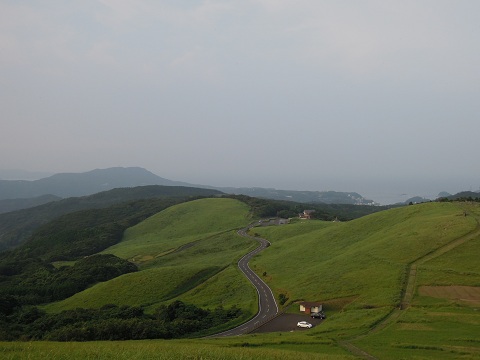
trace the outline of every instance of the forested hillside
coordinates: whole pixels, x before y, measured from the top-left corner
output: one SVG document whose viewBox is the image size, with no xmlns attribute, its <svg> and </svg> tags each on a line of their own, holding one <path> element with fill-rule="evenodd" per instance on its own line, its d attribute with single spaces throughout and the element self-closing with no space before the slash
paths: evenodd
<svg viewBox="0 0 480 360">
<path fill-rule="evenodd" d="M 66 298 L 94 283 L 100 281 L 96 276 L 92 277 L 88 266 L 82 267 L 84 263 L 89 264 L 93 269 L 90 256 L 99 252 L 121 240 L 124 230 L 140 222 L 157 212 L 183 201 L 176 199 L 152 199 L 135 201 L 102 209 L 86 210 L 64 215 L 38 229 L 25 244 L 13 250 L 0 253 L 0 294 L 9 295 L 15 294 L 21 304 L 38 304 Z M 69 261 L 81 259 L 73 268 L 55 268 L 51 263 L 57 261 Z M 98 260 L 95 266 L 111 267 L 105 260 Z M 122 270 L 107 273 L 117 276 L 126 272 Z M 122 260 L 118 258 L 116 265 L 123 266 Z M 129 273 L 136 267 L 127 267 Z M 58 291 L 59 287 L 69 290 Z M 105 280 L 113 277 L 108 275 Z M 85 275 L 83 269 L 88 270 Z"/>
<path fill-rule="evenodd" d="M 143 186 L 131 188 L 120 188 L 98 193 L 90 196 L 68 198 L 52 202 L 32 208 L 1 214 L 0 215 L 0 251 L 7 249 L 13 248 L 21 244 L 40 226 L 60 216 L 77 211 L 82 210 L 105 208 L 115 204 L 125 203 L 133 200 L 148 199 L 155 199 L 176 198 L 179 203 L 191 197 L 202 196 L 220 195 L 220 191 L 214 190 L 193 188 L 178 186 L 165 186 L 153 185 L 151 186 Z"/>
<path fill-rule="evenodd" d="M 176 198 L 133 201 L 103 209 L 86 210 L 64 215 L 38 229 L 26 243 L 16 249 L 0 254 L 0 302 L 3 306 L 0 316 L 3 331 L 0 335 L 3 339 L 16 339 L 21 336 L 34 339 L 70 340 L 164 338 L 178 337 L 189 333 L 203 331 L 211 327 L 225 327 L 226 322 L 250 315 L 250 309 L 231 306 L 227 309 L 220 305 L 206 310 L 175 300 L 176 297 L 199 285 L 230 267 L 251 245 L 250 241 L 236 241 L 237 237 L 230 231 L 247 223 L 250 219 L 248 208 L 245 204 L 233 199 L 206 199 L 186 202 Z M 144 297 L 140 306 L 127 304 L 132 298 L 122 298 L 120 288 L 94 297 L 99 301 L 106 296 L 109 300 L 103 303 L 98 310 L 92 311 L 73 309 L 51 316 L 31 305 L 45 304 L 68 298 L 97 284 L 107 283 L 111 280 L 127 274 L 132 274 L 141 273 L 134 281 L 137 285 L 148 279 L 156 282 L 162 272 L 169 276 L 168 286 L 140 290 L 156 292 L 166 290 L 164 297 L 155 295 L 156 305 L 146 306 Z M 158 263 L 146 259 L 156 259 L 146 255 L 139 261 L 136 257 L 120 255 L 126 250 L 137 254 L 142 252 L 142 237 L 123 238 L 124 245 L 100 254 L 104 250 L 121 241 L 125 230 L 146 220 L 151 231 L 173 231 L 171 236 L 160 235 L 149 245 L 150 249 L 169 249 L 175 242 L 188 244 L 183 251 L 163 251 Z M 185 256 L 189 248 L 201 252 L 188 265 L 181 261 L 165 268 L 162 261 L 175 259 L 178 255 Z M 83 332 L 78 329 L 75 323 L 82 323 Z M 211 257 L 215 252 L 219 257 L 215 260 Z M 181 275 L 176 284 L 174 275 Z"/>
<path fill-rule="evenodd" d="M 43 195 L 38 197 L 23 199 L 8 199 L 0 200 L 0 214 L 33 207 L 45 204 L 51 202 L 61 200 L 61 198 L 57 196 L 51 195 Z"/>
</svg>

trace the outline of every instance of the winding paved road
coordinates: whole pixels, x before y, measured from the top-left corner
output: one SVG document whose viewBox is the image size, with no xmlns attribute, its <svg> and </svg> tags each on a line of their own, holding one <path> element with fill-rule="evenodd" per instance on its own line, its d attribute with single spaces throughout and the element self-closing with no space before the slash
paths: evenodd
<svg viewBox="0 0 480 360">
<path fill-rule="evenodd" d="M 269 246 L 270 242 L 262 238 L 251 236 L 246 233 L 253 225 L 237 231 L 239 235 L 257 240 L 260 244 L 257 248 L 252 251 L 241 258 L 238 263 L 238 267 L 257 290 L 258 296 L 259 311 L 255 317 L 247 322 L 237 327 L 215 335 L 213 337 L 236 336 L 249 333 L 263 324 L 270 320 L 278 314 L 278 307 L 272 291 L 268 286 L 255 272 L 251 270 L 248 264 L 251 258 Z"/>
</svg>

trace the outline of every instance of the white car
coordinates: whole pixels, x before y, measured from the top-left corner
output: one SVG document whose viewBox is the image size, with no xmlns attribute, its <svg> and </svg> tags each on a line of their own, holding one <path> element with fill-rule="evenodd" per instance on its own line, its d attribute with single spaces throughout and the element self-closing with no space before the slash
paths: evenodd
<svg viewBox="0 0 480 360">
<path fill-rule="evenodd" d="M 305 321 L 301 321 L 297 323 L 297 327 L 304 328 L 312 328 L 312 324 L 309 323 Z"/>
</svg>

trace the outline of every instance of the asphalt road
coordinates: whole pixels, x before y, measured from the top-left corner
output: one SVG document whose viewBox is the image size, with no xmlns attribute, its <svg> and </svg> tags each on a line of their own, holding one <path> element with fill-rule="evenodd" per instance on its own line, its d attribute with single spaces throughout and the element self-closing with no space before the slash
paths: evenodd
<svg viewBox="0 0 480 360">
<path fill-rule="evenodd" d="M 275 317 L 278 312 L 278 307 L 272 291 L 260 277 L 255 272 L 251 270 L 248 264 L 249 260 L 270 245 L 268 241 L 262 238 L 251 236 L 247 234 L 249 227 L 237 231 L 239 235 L 257 240 L 260 245 L 255 249 L 241 258 L 238 263 L 238 267 L 251 282 L 257 290 L 259 302 L 259 311 L 255 317 L 247 322 L 237 327 L 221 333 L 214 335 L 215 337 L 232 336 L 236 336 L 252 332 L 263 324 Z"/>
</svg>

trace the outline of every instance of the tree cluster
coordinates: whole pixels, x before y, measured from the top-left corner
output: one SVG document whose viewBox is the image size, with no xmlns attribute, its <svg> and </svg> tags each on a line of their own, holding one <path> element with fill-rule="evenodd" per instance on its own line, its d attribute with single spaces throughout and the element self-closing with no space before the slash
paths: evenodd
<svg viewBox="0 0 480 360">
<path fill-rule="evenodd" d="M 65 266 L 58 269 L 49 263 L 37 258 L 8 258 L 0 260 L 0 296 L 12 296 L 22 305 L 32 305 L 61 300 L 71 296 L 98 282 L 106 281 L 127 273 L 133 272 L 138 270 L 134 264 L 110 254 L 88 256 L 78 261 L 72 266 Z"/>
<path fill-rule="evenodd" d="M 141 307 L 127 306 L 106 305 L 99 309 L 79 309 L 64 311 L 58 314 L 48 314 L 35 307 L 23 308 L 16 308 L 12 297 L 0 298 L 0 304 L 9 305 L 1 308 L 0 319 L 0 340 L 12 341 L 17 340 L 85 341 L 116 340 L 166 339 L 183 337 L 204 331 L 211 328 L 225 323 L 241 315 L 241 310 L 237 308 L 224 309 L 220 307 L 213 310 L 202 309 L 195 306 L 178 301 L 173 302 L 167 306 L 161 306 L 152 314 L 145 314 Z"/>
<path fill-rule="evenodd" d="M 452 198 L 442 197 L 436 200 L 439 202 L 480 202 L 480 197 L 466 196 L 464 197 L 458 197 Z"/>
<path fill-rule="evenodd" d="M 296 217 L 306 209 L 311 209 L 316 211 L 311 215 L 315 219 L 327 221 L 331 221 L 337 218 L 342 221 L 346 221 L 361 217 L 379 211 L 384 210 L 389 207 L 381 206 L 355 205 L 347 204 L 304 203 L 300 203 L 289 201 L 273 200 L 251 197 L 244 195 L 229 195 L 228 197 L 236 199 L 245 203 L 251 208 L 251 217 L 255 219 L 262 218 L 276 217 L 287 218 L 292 218 Z"/>
</svg>

